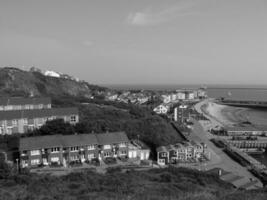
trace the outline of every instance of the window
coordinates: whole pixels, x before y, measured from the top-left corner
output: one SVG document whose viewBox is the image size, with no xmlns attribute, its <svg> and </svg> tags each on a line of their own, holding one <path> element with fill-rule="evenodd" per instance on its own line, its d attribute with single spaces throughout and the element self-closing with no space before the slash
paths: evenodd
<svg viewBox="0 0 267 200">
<path fill-rule="evenodd" d="M 88 160 L 90 160 L 94 158 L 95 158 L 95 154 L 88 154 Z"/>
<path fill-rule="evenodd" d="M 31 165 L 38 165 L 40 162 L 40 160 L 38 159 L 32 159 L 31 161 Z"/>
<path fill-rule="evenodd" d="M 56 153 L 60 151 L 60 148 L 58 147 L 53 147 L 55 148 L 51 148 L 51 153 Z"/>
<path fill-rule="evenodd" d="M 40 109 L 44 108 L 43 107 L 43 104 L 39 104 L 38 107 Z"/>
<path fill-rule="evenodd" d="M 36 155 L 40 155 L 40 150 L 33 150 L 29 153 L 33 156 Z"/>
<path fill-rule="evenodd" d="M 12 120 L 12 124 L 13 126 L 17 126 L 18 122 L 17 120 Z"/>
<path fill-rule="evenodd" d="M 89 145 L 88 148 L 88 150 L 94 150 L 95 149 L 95 145 Z"/>
<path fill-rule="evenodd" d="M 104 157 L 111 157 L 112 153 L 110 152 L 104 152 Z"/>
<path fill-rule="evenodd" d="M 8 127 L 7 128 L 6 130 L 8 135 L 11 135 L 12 133 L 12 128 Z"/>
<path fill-rule="evenodd" d="M 30 108 L 30 106 L 29 105 L 25 105 L 25 108 L 26 110 Z"/>
<path fill-rule="evenodd" d="M 175 155 L 177 155 L 177 152 L 175 151 L 172 153 Z"/>
<path fill-rule="evenodd" d="M 79 159 L 78 155 L 72 155 L 74 156 L 70 156 L 70 160 L 72 161 L 79 160 Z"/>
<path fill-rule="evenodd" d="M 103 148 L 106 149 L 111 149 L 111 145 L 104 145 Z"/>
<path fill-rule="evenodd" d="M 122 147 L 126 147 L 126 143 L 121 143 L 120 142 L 119 147 L 124 148 Z"/>
<path fill-rule="evenodd" d="M 74 115 L 72 116 L 71 117 L 70 122 L 76 122 L 76 116 Z"/>
<path fill-rule="evenodd" d="M 23 124 L 26 125 L 28 125 L 28 119 L 26 118 L 23 119 Z"/>
<path fill-rule="evenodd" d="M 122 151 L 121 150 L 120 155 L 127 155 L 127 151 Z"/>
<path fill-rule="evenodd" d="M 79 151 L 79 147 L 77 146 L 73 147 L 70 147 L 70 151 L 72 152 Z"/>
<path fill-rule="evenodd" d="M 164 157 L 167 157 L 167 153 L 165 152 L 161 154 L 163 158 Z"/>
<path fill-rule="evenodd" d="M 165 159 L 159 159 L 158 162 L 162 164 L 165 164 Z"/>
<path fill-rule="evenodd" d="M 59 157 L 51 157 L 51 162 L 59 162 Z"/>
</svg>

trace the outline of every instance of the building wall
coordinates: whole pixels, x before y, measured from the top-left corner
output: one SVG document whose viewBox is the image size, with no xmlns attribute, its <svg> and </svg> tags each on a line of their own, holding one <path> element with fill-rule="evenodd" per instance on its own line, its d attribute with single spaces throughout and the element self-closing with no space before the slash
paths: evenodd
<svg viewBox="0 0 267 200">
<path fill-rule="evenodd" d="M 51 108 L 51 104 L 44 104 L 40 103 L 42 104 L 35 104 L 19 105 L 0 105 L 0 111 L 4 111 L 19 110 L 25 110 L 40 109 L 49 109 Z"/>
<path fill-rule="evenodd" d="M 159 165 L 164 165 L 169 163 L 169 152 L 165 151 L 167 152 L 163 151 L 165 152 L 158 152 L 158 159 L 157 160 Z M 160 160 L 164 160 L 164 164 L 163 162 L 160 162 Z"/>
<path fill-rule="evenodd" d="M 115 151 L 114 153 L 113 148 L 109 149 L 101 149 L 99 150 L 97 145 L 95 143 L 95 149 L 88 150 L 88 146 L 78 146 L 78 150 L 74 151 L 71 151 L 71 147 L 64 148 L 60 147 L 58 152 L 51 152 L 51 148 L 47 149 L 36 149 L 41 153 L 38 155 L 31 155 L 31 151 L 21 152 L 20 153 L 21 162 L 21 166 L 24 167 L 22 163 L 26 162 L 28 163 L 28 167 L 33 167 L 43 163 L 43 158 L 47 158 L 48 165 L 50 165 L 57 157 L 58 163 L 58 164 L 62 164 L 62 165 L 70 163 L 71 161 L 80 160 L 83 162 L 86 160 L 92 160 L 93 158 L 97 158 L 101 157 L 101 159 L 107 158 L 103 155 L 108 152 L 111 155 L 108 157 L 124 157 L 128 156 L 128 145 L 125 146 L 127 147 L 119 147 L 117 151 L 117 156 L 115 156 Z M 39 160 L 39 162 L 35 164 L 32 164 L 33 159 L 34 161 Z M 123 151 L 125 154 L 122 155 Z M 25 155 L 22 154 L 25 153 Z"/>
<path fill-rule="evenodd" d="M 59 118 L 60 119 L 64 119 L 65 122 L 68 122 L 72 124 L 75 124 L 79 122 L 79 117 L 78 115 L 70 114 L 71 115 L 63 116 L 48 116 L 41 118 L 26 119 L 25 118 L 9 120 L 4 120 L 0 121 L 0 134 L 7 134 L 20 133 L 24 133 L 28 131 L 28 130 L 32 130 L 36 128 L 39 128 L 46 123 L 46 121 Z M 75 122 L 72 120 L 75 115 L 76 122 L 75 120 Z M 28 123 L 25 123 L 25 119 L 27 122 Z M 14 121 L 16 121 L 15 125 L 14 122 Z"/>
</svg>

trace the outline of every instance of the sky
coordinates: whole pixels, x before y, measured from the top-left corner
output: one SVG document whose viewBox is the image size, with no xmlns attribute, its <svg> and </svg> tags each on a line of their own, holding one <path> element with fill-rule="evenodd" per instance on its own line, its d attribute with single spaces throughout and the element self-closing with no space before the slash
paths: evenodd
<svg viewBox="0 0 267 200">
<path fill-rule="evenodd" d="M 44 70 L 51 70 L 66 73 L 95 84 L 209 84 L 267 84 L 267 0 L 112 0 L 4 0 L 0 0 L 0 67 L 11 66 L 27 69 L 34 66 Z"/>
</svg>

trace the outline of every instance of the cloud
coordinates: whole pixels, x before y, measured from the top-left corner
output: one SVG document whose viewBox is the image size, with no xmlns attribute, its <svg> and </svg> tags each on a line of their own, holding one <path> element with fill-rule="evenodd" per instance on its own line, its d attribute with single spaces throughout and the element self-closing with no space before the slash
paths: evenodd
<svg viewBox="0 0 267 200">
<path fill-rule="evenodd" d="M 196 0 L 185 0 L 187 1 L 182 1 L 178 4 L 166 8 L 156 12 L 152 12 L 151 10 L 147 9 L 145 11 L 132 13 L 129 14 L 126 20 L 127 23 L 131 25 L 140 26 L 151 26 L 160 24 L 174 19 L 180 16 L 191 15 L 196 13 L 192 11 L 192 9 L 196 4 Z"/>
</svg>

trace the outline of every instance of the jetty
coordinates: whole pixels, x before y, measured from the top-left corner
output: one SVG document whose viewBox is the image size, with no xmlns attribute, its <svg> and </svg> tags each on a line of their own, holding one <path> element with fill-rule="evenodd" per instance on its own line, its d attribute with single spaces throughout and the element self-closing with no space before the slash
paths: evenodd
<svg viewBox="0 0 267 200">
<path fill-rule="evenodd" d="M 225 99 L 220 99 L 222 100 L 218 100 L 215 102 L 219 104 L 226 105 L 239 107 L 243 107 L 260 108 L 267 108 L 267 101 L 258 101 L 248 100 L 250 101 L 245 100 L 241 100 Z"/>
</svg>

